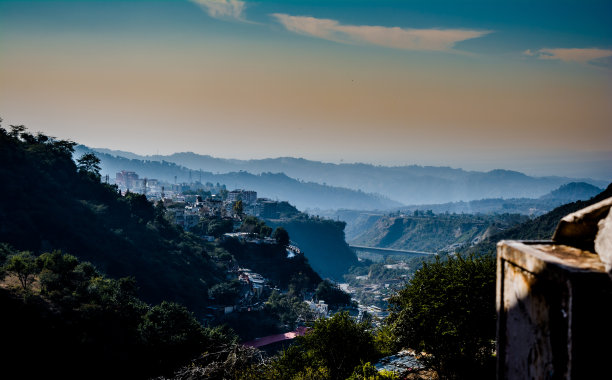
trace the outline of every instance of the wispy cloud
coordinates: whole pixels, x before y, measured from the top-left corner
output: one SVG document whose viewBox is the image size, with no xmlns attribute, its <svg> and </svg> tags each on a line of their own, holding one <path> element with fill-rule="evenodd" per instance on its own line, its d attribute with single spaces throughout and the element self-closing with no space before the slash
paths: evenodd
<svg viewBox="0 0 612 380">
<path fill-rule="evenodd" d="M 590 63 L 596 60 L 612 56 L 612 50 L 601 49 L 597 48 L 558 48 L 554 49 L 546 48 L 535 50 L 536 51 L 528 50 L 523 52 L 524 55 L 536 57 L 539 59 L 552 60 L 559 60 L 567 62 Z"/>
<path fill-rule="evenodd" d="M 455 29 L 412 29 L 396 27 L 357 25 L 344 25 L 335 20 L 301 16 L 293 16 L 285 14 L 276 13 L 271 15 L 288 30 L 299 34 L 316 37 L 341 43 L 352 44 L 368 44 L 407 50 L 420 50 L 443 51 L 452 49 L 455 44 L 461 41 L 481 37 L 492 32 L 486 31 Z"/>
<path fill-rule="evenodd" d="M 244 1 L 234 0 L 190 0 L 197 4 L 205 10 L 210 16 L 214 18 L 227 20 L 246 21 L 244 14 L 244 11 L 246 7 L 246 3 Z"/>
</svg>

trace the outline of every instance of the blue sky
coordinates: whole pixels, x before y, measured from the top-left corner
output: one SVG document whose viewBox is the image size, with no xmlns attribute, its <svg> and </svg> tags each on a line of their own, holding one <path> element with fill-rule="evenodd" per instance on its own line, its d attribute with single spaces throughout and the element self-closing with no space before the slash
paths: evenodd
<svg viewBox="0 0 612 380">
<path fill-rule="evenodd" d="M 294 156 L 330 161 L 441 165 L 486 170 L 502 167 L 534 174 L 586 175 L 604 179 L 612 179 L 612 34 L 611 1 L 231 1 L 195 0 L 189 1 L 0 1 L 0 114 L 6 123 L 25 124 L 30 128 L 89 145 L 151 154 L 190 151 L 222 157 L 249 158 Z"/>
</svg>

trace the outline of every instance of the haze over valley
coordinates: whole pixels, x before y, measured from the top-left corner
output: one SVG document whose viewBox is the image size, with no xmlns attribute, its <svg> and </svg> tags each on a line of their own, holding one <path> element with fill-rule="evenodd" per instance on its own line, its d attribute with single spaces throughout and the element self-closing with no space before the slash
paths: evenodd
<svg viewBox="0 0 612 380">
<path fill-rule="evenodd" d="M 168 156 L 140 156 L 132 153 L 89 148 L 78 146 L 77 154 L 90 151 L 96 152 L 102 161 L 102 172 L 112 178 L 121 170 L 133 170 L 145 177 L 162 179 L 173 183 L 175 175 L 178 182 L 200 181 L 226 184 L 231 187 L 253 189 L 267 197 L 287 200 L 301 209 L 342 209 L 381 210 L 397 208 L 402 205 L 415 205 L 477 200 L 487 198 L 537 198 L 556 189 L 560 186 L 572 182 L 586 182 L 601 188 L 607 185 L 608 181 L 581 178 L 547 177 L 532 177 L 518 172 L 506 170 L 495 170 L 488 172 L 467 171 L 448 167 L 399 166 L 391 167 L 366 164 L 335 164 L 290 157 L 261 160 L 234 160 L 222 159 L 190 153 L 179 153 Z"/>
<path fill-rule="evenodd" d="M 612 213 L 612 2 L 608 0 L 409 0 L 182 0 L 34 1 L 0 0 L 0 304 L 3 326 L 0 378 L 102 379 L 183 380 L 439 380 L 535 378 L 600 378 L 606 372 L 607 350 L 590 350 L 589 337 L 604 333 L 612 284 Z"/>
</svg>

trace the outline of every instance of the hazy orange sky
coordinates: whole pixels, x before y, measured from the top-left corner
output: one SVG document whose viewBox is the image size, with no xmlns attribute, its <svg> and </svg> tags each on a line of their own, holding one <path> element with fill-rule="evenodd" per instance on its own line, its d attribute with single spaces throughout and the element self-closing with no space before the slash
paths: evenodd
<svg viewBox="0 0 612 380">
<path fill-rule="evenodd" d="M 24 124 L 31 129 L 87 145 L 150 154 L 189 151 L 221 157 L 246 158 L 293 156 L 327 161 L 443 165 L 483 170 L 502 168 L 520 170 L 530 174 L 581 175 L 612 180 L 612 27 L 607 19 L 612 11 L 606 2 L 545 2 L 529 8 L 524 2 L 499 2 L 497 7 L 478 1 L 456 6 L 457 2 L 329 1 L 250 2 L 201 0 L 178 2 L 70 1 L 0 2 L 0 115 L 6 124 Z"/>
</svg>

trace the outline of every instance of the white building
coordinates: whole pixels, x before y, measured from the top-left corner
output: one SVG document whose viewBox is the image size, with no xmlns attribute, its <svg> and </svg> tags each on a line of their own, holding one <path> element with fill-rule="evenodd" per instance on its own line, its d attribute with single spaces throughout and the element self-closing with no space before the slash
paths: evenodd
<svg viewBox="0 0 612 380">
<path fill-rule="evenodd" d="M 241 200 L 247 205 L 254 204 L 257 199 L 257 192 L 251 190 L 235 189 L 237 190 L 230 191 L 227 196 L 227 201 L 232 203 Z"/>
</svg>

